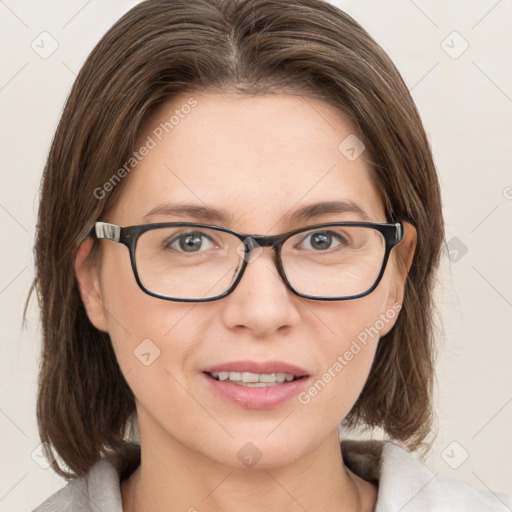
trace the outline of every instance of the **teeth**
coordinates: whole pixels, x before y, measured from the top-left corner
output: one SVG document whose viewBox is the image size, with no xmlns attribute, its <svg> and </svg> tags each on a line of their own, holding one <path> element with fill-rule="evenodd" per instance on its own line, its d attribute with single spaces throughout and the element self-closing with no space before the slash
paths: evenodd
<svg viewBox="0 0 512 512">
<path fill-rule="evenodd" d="M 277 385 L 286 381 L 289 382 L 294 380 L 295 376 L 291 374 L 276 372 L 278 373 L 264 374 L 259 374 L 248 372 L 228 372 L 222 371 L 220 372 L 215 372 L 211 373 L 212 377 L 220 381 L 226 381 L 228 380 L 234 383 L 241 385 L 253 387 L 260 387 Z"/>
<path fill-rule="evenodd" d="M 261 375 L 248 372 L 243 372 L 242 375 L 242 381 L 245 383 L 256 383 L 260 381 L 260 377 L 260 376 Z M 261 381 L 262 382 L 273 382 L 270 380 L 268 381 Z"/>
</svg>

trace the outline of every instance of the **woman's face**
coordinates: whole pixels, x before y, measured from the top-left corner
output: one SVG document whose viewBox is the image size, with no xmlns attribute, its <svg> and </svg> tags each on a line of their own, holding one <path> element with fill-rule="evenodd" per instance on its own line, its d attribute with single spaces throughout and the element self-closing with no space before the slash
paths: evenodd
<svg viewBox="0 0 512 512">
<path fill-rule="evenodd" d="M 406 272 L 398 265 L 397 252 L 402 251 L 405 259 L 414 245 L 406 239 L 393 253 L 380 285 L 365 298 L 343 301 L 311 301 L 292 294 L 278 274 L 272 248 L 257 251 L 236 289 L 223 299 L 204 303 L 184 303 L 161 300 L 145 294 L 135 281 L 126 246 L 102 240 L 100 261 L 93 268 L 81 264 L 91 244 L 83 244 L 77 258 L 77 272 L 89 317 L 96 327 L 109 333 L 124 377 L 135 395 L 142 443 L 159 450 L 170 445 L 231 466 L 253 465 L 271 467 L 293 462 L 337 438 L 337 426 L 354 405 L 368 376 L 380 336 L 388 332 L 396 320 Z M 346 120 L 323 102 L 290 95 L 247 96 L 202 93 L 182 96 L 161 108 L 146 124 L 137 148 L 147 145 L 148 151 L 139 151 L 140 161 L 130 174 L 117 204 L 104 221 L 123 226 L 162 222 L 199 222 L 224 226 L 242 233 L 273 235 L 324 222 L 367 220 L 355 211 L 324 213 L 292 222 L 288 220 L 295 211 L 309 204 L 346 201 L 357 204 L 371 222 L 386 222 L 382 199 L 370 179 L 363 149 Z M 249 387 L 215 380 L 206 371 L 305 374 L 301 379 L 272 386 Z M 184 205 L 221 210 L 229 215 L 225 220 L 165 211 L 165 206 Z"/>
</svg>

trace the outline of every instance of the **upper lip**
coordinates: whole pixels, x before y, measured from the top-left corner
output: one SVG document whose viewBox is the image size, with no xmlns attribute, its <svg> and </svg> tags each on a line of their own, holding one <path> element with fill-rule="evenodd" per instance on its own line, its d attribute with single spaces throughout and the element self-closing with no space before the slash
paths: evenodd
<svg viewBox="0 0 512 512">
<path fill-rule="evenodd" d="M 293 375 L 296 377 L 308 376 L 308 372 L 303 368 L 281 361 L 268 361 L 264 362 L 248 361 L 231 361 L 206 368 L 202 371 L 208 373 L 231 372 L 247 372 L 259 374 L 284 373 Z"/>
</svg>

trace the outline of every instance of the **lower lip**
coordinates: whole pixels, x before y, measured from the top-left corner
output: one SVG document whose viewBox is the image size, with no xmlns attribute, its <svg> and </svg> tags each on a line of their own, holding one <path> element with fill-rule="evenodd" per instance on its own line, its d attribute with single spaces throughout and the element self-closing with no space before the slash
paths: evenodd
<svg viewBox="0 0 512 512">
<path fill-rule="evenodd" d="M 263 387 L 251 387 L 240 385 L 227 381 L 219 381 L 203 372 L 204 377 L 218 394 L 223 398 L 243 408 L 250 409 L 271 409 L 279 406 L 299 394 L 306 385 L 309 379 L 307 376 L 290 382 L 285 382 L 279 385 Z"/>
</svg>

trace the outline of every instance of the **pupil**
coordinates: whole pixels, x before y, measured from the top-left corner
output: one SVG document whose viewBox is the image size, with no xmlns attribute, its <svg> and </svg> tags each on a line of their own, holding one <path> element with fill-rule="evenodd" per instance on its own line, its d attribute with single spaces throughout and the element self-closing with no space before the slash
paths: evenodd
<svg viewBox="0 0 512 512">
<path fill-rule="evenodd" d="M 331 245 L 332 237 L 331 235 L 323 233 L 318 233 L 313 236 L 312 241 L 312 245 L 314 248 L 321 249 L 325 249 L 329 247 Z"/>
<path fill-rule="evenodd" d="M 201 244 L 201 234 L 197 233 L 187 235 L 185 238 L 181 237 L 179 243 L 181 249 L 187 252 L 192 252 L 200 248 Z"/>
</svg>

